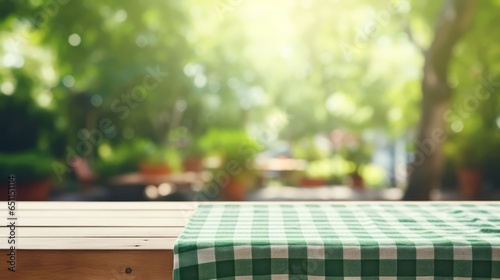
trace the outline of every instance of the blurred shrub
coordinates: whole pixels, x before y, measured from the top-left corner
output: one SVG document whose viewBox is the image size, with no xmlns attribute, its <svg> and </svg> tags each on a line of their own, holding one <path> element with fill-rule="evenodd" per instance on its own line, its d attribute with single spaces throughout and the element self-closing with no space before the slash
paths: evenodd
<svg viewBox="0 0 500 280">
<path fill-rule="evenodd" d="M 101 176 L 109 176 L 121 174 L 138 170 L 138 166 L 140 162 L 146 162 L 155 164 L 164 163 L 168 164 L 171 169 L 175 171 L 179 171 L 181 164 L 181 159 L 179 153 L 175 149 L 162 147 L 148 140 L 142 139 L 136 139 L 135 141 L 123 142 L 113 147 L 111 147 L 107 142 L 100 145 L 98 152 L 100 158 L 95 165 L 96 169 Z"/>
<path fill-rule="evenodd" d="M 481 130 L 477 131 L 465 132 L 456 135 L 452 135 L 444 145 L 444 153 L 457 167 L 464 168 L 482 169 L 486 163 L 488 158 L 495 155 L 495 151 L 492 151 L 492 147 L 498 147 L 494 145 L 495 139 L 494 134 L 488 131 Z"/>
<path fill-rule="evenodd" d="M 362 165 L 359 169 L 359 173 L 362 177 L 364 181 L 366 186 L 369 188 L 377 188 L 375 189 L 383 188 L 387 187 L 386 177 L 386 173 L 384 169 L 376 165 L 372 164 L 368 164 L 366 165 Z"/>
<path fill-rule="evenodd" d="M 18 181 L 32 181 L 49 178 L 52 174 L 51 164 L 53 159 L 49 156 L 36 151 L 27 151 L 25 152 L 10 154 L 0 153 L 0 178 L 6 182 L 9 175 L 14 174 Z"/>
<path fill-rule="evenodd" d="M 123 174 L 123 173 L 137 171 L 139 160 L 143 157 L 142 146 L 138 140 L 130 143 L 122 143 L 115 147 L 111 147 L 106 143 L 100 145 L 98 151 L 100 159 L 96 161 L 95 168 L 98 174 L 105 177 L 108 176 Z"/>
<path fill-rule="evenodd" d="M 206 156 L 220 156 L 224 161 L 233 160 L 237 161 L 238 163 L 245 164 L 254 158 L 256 154 L 260 151 L 260 147 L 256 141 L 247 134 L 247 132 L 241 129 L 220 129 L 212 128 L 199 139 L 199 148 L 204 151 Z"/>
<path fill-rule="evenodd" d="M 346 176 L 354 171 L 355 167 L 353 163 L 346 160 L 340 156 L 337 155 L 331 158 L 311 161 L 305 171 L 305 174 L 310 178 L 325 179 L 329 180 L 335 178 L 337 182 L 338 179 Z"/>
<path fill-rule="evenodd" d="M 318 146 L 313 137 L 306 137 L 297 142 L 292 144 L 292 154 L 294 158 L 303 159 L 310 161 L 320 160 L 325 158 L 329 156 L 329 151 L 323 149 Z"/>
</svg>

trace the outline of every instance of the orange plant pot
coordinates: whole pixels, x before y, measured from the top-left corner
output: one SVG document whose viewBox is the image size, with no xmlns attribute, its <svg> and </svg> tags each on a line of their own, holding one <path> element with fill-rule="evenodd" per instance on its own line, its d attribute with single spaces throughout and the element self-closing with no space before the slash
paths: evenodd
<svg viewBox="0 0 500 280">
<path fill-rule="evenodd" d="M 483 174 L 481 171 L 470 169 L 459 169 L 457 172 L 457 177 L 460 191 L 465 198 L 470 199 L 477 199 L 481 194 L 482 190 Z"/>
<path fill-rule="evenodd" d="M 226 186 L 223 189 L 223 193 L 225 198 L 232 201 L 244 201 L 246 197 L 246 185 L 241 181 L 233 177 L 231 177 L 228 182 Z"/>
<path fill-rule="evenodd" d="M 183 160 L 183 170 L 186 172 L 202 172 L 203 170 L 203 160 L 199 158 L 187 158 Z"/>
<path fill-rule="evenodd" d="M 170 174 L 171 170 L 169 166 L 167 164 L 163 163 L 162 163 L 141 162 L 140 164 L 139 162 L 139 168 L 140 172 L 144 175 L 166 175 Z"/>
<path fill-rule="evenodd" d="M 352 188 L 356 189 L 361 190 L 365 188 L 364 179 L 358 174 L 354 174 L 352 175 L 351 176 L 351 184 Z"/>
<path fill-rule="evenodd" d="M 48 200 L 49 196 L 52 186 L 52 182 L 49 178 L 44 180 L 33 181 L 25 182 L 16 182 L 15 193 L 16 193 L 15 198 L 16 201 L 44 201 Z M 0 197 L 0 200 L 4 201 L 8 201 L 8 190 L 7 185 L 2 185 Z"/>
<path fill-rule="evenodd" d="M 306 177 L 302 177 L 300 181 L 300 186 L 309 187 L 316 187 L 325 186 L 326 184 L 326 180 L 322 179 L 315 179 Z"/>
</svg>

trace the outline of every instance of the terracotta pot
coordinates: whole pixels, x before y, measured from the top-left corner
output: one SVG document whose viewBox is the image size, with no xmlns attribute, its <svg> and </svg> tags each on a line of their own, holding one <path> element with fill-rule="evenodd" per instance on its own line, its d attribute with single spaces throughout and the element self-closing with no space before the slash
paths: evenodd
<svg viewBox="0 0 500 280">
<path fill-rule="evenodd" d="M 483 174 L 482 171 L 471 169 L 459 169 L 457 172 L 457 177 L 460 191 L 463 196 L 468 199 L 477 199 L 480 195 L 482 191 Z"/>
<path fill-rule="evenodd" d="M 144 175 L 166 175 L 170 174 L 171 170 L 167 163 L 162 163 L 141 162 L 140 162 L 139 164 L 139 168 L 140 172 Z"/>
<path fill-rule="evenodd" d="M 197 158 L 193 157 L 191 158 L 187 158 L 183 160 L 183 168 L 185 172 L 202 172 L 203 170 L 203 161 L 201 158 Z"/>
<path fill-rule="evenodd" d="M 231 177 L 228 182 L 227 184 L 223 189 L 223 193 L 225 198 L 232 201 L 241 201 L 245 200 L 246 196 L 246 185 L 240 180 L 234 177 Z"/>
<path fill-rule="evenodd" d="M 315 179 L 306 177 L 302 177 L 300 181 L 300 186 L 310 187 L 314 187 L 325 186 L 326 184 L 326 180 L 322 179 Z"/>
<path fill-rule="evenodd" d="M 351 177 L 351 187 L 355 189 L 359 189 L 360 190 L 365 188 L 363 177 L 358 174 L 352 174 Z"/>
<path fill-rule="evenodd" d="M 52 186 L 52 181 L 49 179 L 42 180 L 23 182 L 16 182 L 15 192 L 16 194 L 15 201 L 44 201 L 48 200 L 49 196 Z M 0 196 L 0 200 L 4 201 L 8 201 L 7 185 L 2 185 L 1 190 Z"/>
</svg>

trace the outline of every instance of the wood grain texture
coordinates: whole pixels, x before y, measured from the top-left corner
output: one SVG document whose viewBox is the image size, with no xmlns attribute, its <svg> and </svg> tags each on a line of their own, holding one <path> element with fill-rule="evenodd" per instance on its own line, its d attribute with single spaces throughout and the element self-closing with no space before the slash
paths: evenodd
<svg viewBox="0 0 500 280">
<path fill-rule="evenodd" d="M 173 211 L 180 210 L 195 210 L 197 203 L 195 202 L 67 202 L 49 201 L 45 202 L 27 201 L 20 201 L 16 203 L 16 211 L 31 210 L 60 210 L 64 211 L 79 210 L 100 211 L 105 210 L 135 210 L 139 211 L 146 210 L 169 210 Z"/>
<path fill-rule="evenodd" d="M 173 249 L 176 238 L 152 238 L 148 237 L 136 238 L 56 238 L 18 238 L 16 240 L 16 248 L 19 250 L 169 250 Z M 6 249 L 11 246 L 7 243 L 7 238 L 2 238 L 0 241 L 0 249 Z"/>
<path fill-rule="evenodd" d="M 49 227 L 18 227 L 16 235 L 20 239 L 33 237 L 44 238 L 82 238 L 101 237 L 114 238 L 133 237 L 142 238 L 146 237 L 151 238 L 162 237 L 177 238 L 183 230 L 183 227 L 86 227 L 82 228 L 78 227 L 58 227 L 57 229 Z M 4 227 L 0 227 L 0 236 L 8 236 L 8 228 Z"/>
<path fill-rule="evenodd" d="M 105 210 L 101 211 L 83 210 L 78 210 L 65 211 L 57 210 L 21 210 L 17 211 L 17 216 L 22 216 L 23 218 L 30 217 L 48 217 L 52 218 L 71 217 L 89 217 L 100 218 L 109 217 L 113 218 L 118 217 L 135 218 L 139 217 L 158 218 L 183 217 L 189 217 L 193 214 L 193 210 Z"/>
<path fill-rule="evenodd" d="M 173 254 L 171 250 L 157 250 L 103 251 L 83 250 L 79 251 L 71 250 L 17 250 L 16 272 L 14 273 L 7 270 L 7 263 L 3 262 L 4 266 L 0 271 L 0 279 L 25 279 L 29 280 L 48 279 L 56 280 L 63 279 L 99 279 L 114 280 L 171 279 L 173 264 Z M 7 250 L 0 250 L 0 255 L 5 256 Z M 127 268 L 131 268 L 131 273 L 126 273 Z"/>
<path fill-rule="evenodd" d="M 21 212 L 25 210 L 37 210 L 41 211 L 54 210 L 71 211 L 76 210 L 97 211 L 120 210 L 138 211 L 161 210 L 177 211 L 178 210 L 194 210 L 197 205 L 204 204 L 265 204 L 269 205 L 274 204 L 356 204 L 369 204 L 374 203 L 381 204 L 414 203 L 418 204 L 435 203 L 460 204 L 466 204 L 489 203 L 486 201 L 448 201 L 444 202 L 430 201 L 406 202 L 402 201 L 279 201 L 271 202 L 267 201 L 247 202 L 236 202 L 232 201 L 216 202 L 198 202 L 194 201 L 186 202 L 55 202 L 57 201 L 49 202 L 20 201 L 16 203 L 16 212 Z"/>
<path fill-rule="evenodd" d="M 187 223 L 189 219 L 189 216 L 183 217 L 168 217 L 162 218 L 158 217 L 154 218 L 148 217 L 129 217 L 131 218 L 123 217 L 24 217 L 18 216 L 17 223 L 17 227 L 32 227 L 36 226 L 41 227 L 149 227 L 153 226 L 158 227 L 184 227 Z"/>
</svg>

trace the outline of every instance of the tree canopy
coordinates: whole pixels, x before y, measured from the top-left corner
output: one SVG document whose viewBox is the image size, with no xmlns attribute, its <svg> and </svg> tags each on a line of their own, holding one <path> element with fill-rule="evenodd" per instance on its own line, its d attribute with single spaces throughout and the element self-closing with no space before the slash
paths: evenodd
<svg viewBox="0 0 500 280">
<path fill-rule="evenodd" d="M 111 120 L 115 132 L 105 135 L 106 141 L 116 144 L 135 138 L 150 138 L 159 143 L 166 143 L 175 135 L 184 134 L 195 138 L 206 132 L 210 127 L 245 128 L 257 134 L 269 127 L 269 119 L 278 114 L 286 117 L 286 124 L 273 131 L 275 139 L 297 141 L 305 137 L 342 128 L 359 133 L 382 132 L 392 139 L 411 139 L 420 117 L 421 82 L 424 57 L 420 48 L 431 44 L 442 1 L 375 0 L 271 1 L 188 0 L 102 1 L 91 0 L 11 1 L 0 1 L 1 49 L 0 83 L 2 115 L 1 126 L 13 129 L 7 116 L 16 113 L 5 110 L 23 102 L 29 105 L 19 105 L 33 118 L 47 119 L 46 124 L 37 124 L 51 132 L 39 139 L 38 145 L 64 158 L 66 145 L 75 145 L 82 129 L 96 129 L 103 118 Z M 457 47 L 449 71 L 451 85 L 456 91 L 446 122 L 452 140 L 481 131 L 495 138 L 500 124 L 498 95 L 493 94 L 471 106 L 471 99 L 478 86 L 494 90 L 500 66 L 497 57 L 500 50 L 497 44 L 500 34 L 495 27 L 500 1 L 480 1 L 470 31 Z M 447 149 L 453 154 L 456 140 Z M 2 139 L 2 149 L 7 145 L 8 140 Z"/>
</svg>

